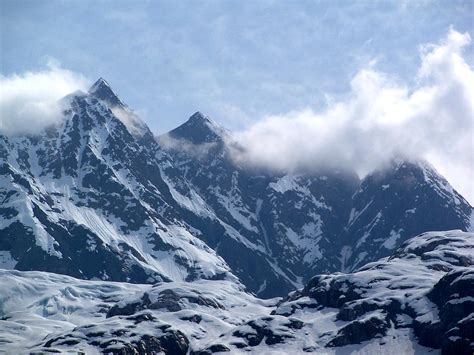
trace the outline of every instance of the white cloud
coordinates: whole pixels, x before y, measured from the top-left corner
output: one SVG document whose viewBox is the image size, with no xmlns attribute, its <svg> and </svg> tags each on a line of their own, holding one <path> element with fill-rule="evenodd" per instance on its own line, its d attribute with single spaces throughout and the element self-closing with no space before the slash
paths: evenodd
<svg viewBox="0 0 474 355">
<path fill-rule="evenodd" d="M 161 146 L 167 150 L 171 150 L 184 151 L 189 155 L 199 160 L 205 158 L 209 153 L 213 149 L 218 145 L 214 142 L 203 143 L 199 144 L 194 144 L 184 139 L 176 138 L 173 137 L 169 134 L 164 134 L 160 136 L 159 135 L 158 140 Z"/>
<path fill-rule="evenodd" d="M 15 74 L 6 76 L 0 74 L 0 132 L 11 135 L 22 133 L 34 133 L 49 125 L 58 121 L 61 117 L 61 109 L 59 100 L 66 95 L 78 90 L 86 90 L 88 81 L 85 77 L 77 73 L 61 68 L 56 64 L 51 61 L 46 70 L 35 72 L 29 72 L 19 75 Z"/>
<path fill-rule="evenodd" d="M 474 73 L 462 56 L 464 48 L 472 42 L 469 34 L 450 29 L 445 39 L 438 44 L 425 45 L 420 48 L 421 64 L 416 77 L 417 86 L 413 88 L 399 82 L 393 77 L 369 67 L 359 70 L 352 80 L 350 94 L 345 100 L 333 101 L 326 110 L 319 112 L 309 109 L 264 118 L 237 135 L 237 141 L 247 149 L 236 152 L 235 157 L 239 162 L 285 170 L 309 169 L 326 164 L 353 167 L 362 175 L 382 164 L 395 155 L 402 154 L 414 157 L 422 157 L 432 162 L 465 197 L 474 203 L 473 170 Z"/>
</svg>

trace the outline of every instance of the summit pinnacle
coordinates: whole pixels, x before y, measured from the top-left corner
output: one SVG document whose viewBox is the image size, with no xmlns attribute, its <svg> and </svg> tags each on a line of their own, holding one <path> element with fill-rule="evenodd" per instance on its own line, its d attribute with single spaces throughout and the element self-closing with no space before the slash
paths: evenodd
<svg viewBox="0 0 474 355">
<path fill-rule="evenodd" d="M 111 88 L 107 81 L 100 77 L 91 87 L 89 91 L 90 94 L 112 106 L 124 106 L 123 102 L 122 102 Z"/>
</svg>

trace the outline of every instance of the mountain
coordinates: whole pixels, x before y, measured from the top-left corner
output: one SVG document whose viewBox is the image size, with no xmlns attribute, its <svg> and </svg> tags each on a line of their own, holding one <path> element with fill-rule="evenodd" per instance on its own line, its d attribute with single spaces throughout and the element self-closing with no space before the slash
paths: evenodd
<svg viewBox="0 0 474 355">
<path fill-rule="evenodd" d="M 163 171 L 170 182 L 185 177 L 192 189 L 196 191 L 227 232 L 222 235 L 203 226 L 198 227 L 203 233 L 203 240 L 220 254 L 249 289 L 264 297 L 272 297 L 302 286 L 302 282 L 317 272 L 339 270 L 340 243 L 338 239 L 349 216 L 351 197 L 360 182 L 355 172 L 323 171 L 313 174 L 293 174 L 285 175 L 251 169 L 235 164 L 229 147 L 230 133 L 201 114 L 196 112 L 185 124 L 156 139 L 170 157 L 174 167 Z"/>
<path fill-rule="evenodd" d="M 361 180 L 353 171 L 332 169 L 288 174 L 249 167 L 236 163 L 232 154 L 232 134 L 198 111 L 182 125 L 162 136 L 154 137 L 144 122 L 120 99 L 104 79 L 99 79 L 87 92 L 71 94 L 62 100 L 63 120 L 35 135 L 23 136 L 0 136 L 0 265 L 18 270 L 38 270 L 64 274 L 79 278 L 143 283 L 216 278 L 237 279 L 259 297 L 281 296 L 304 285 L 314 274 L 356 269 L 365 263 L 388 255 L 409 237 L 426 231 L 469 228 L 472 208 L 428 163 L 397 160 Z"/>
<path fill-rule="evenodd" d="M 174 167 L 170 173 L 185 177 L 192 189 L 197 191 L 219 220 L 230 226 L 240 234 L 241 243 L 228 245 L 223 237 L 215 238 L 215 233 L 203 233 L 204 240 L 223 257 L 248 288 L 263 297 L 271 297 L 298 287 L 316 273 L 329 273 L 344 270 L 354 270 L 366 263 L 388 255 L 410 237 L 427 231 L 457 229 L 467 231 L 471 224 L 472 207 L 432 166 L 421 160 L 395 159 L 360 180 L 354 171 L 346 170 L 324 170 L 286 174 L 246 167 L 235 162 L 232 151 L 233 145 L 232 134 L 198 112 L 181 126 L 156 139 L 169 155 Z M 273 279 L 271 268 L 284 279 Z M 239 260 L 245 254 L 245 261 Z"/>
<path fill-rule="evenodd" d="M 146 143 L 153 140 L 153 135 L 146 124 L 124 103 L 120 99 L 107 82 L 103 78 L 99 78 L 88 91 L 88 95 L 97 99 L 107 106 L 111 111 L 126 127 L 129 133 L 133 135 L 140 143 Z"/>
<path fill-rule="evenodd" d="M 141 353 L 206 354 L 217 352 L 306 352 L 415 353 L 440 349 L 447 354 L 473 353 L 473 233 L 473 208 L 427 161 L 397 158 L 362 178 L 349 169 L 324 169 L 288 173 L 248 166 L 234 159 L 234 149 L 244 149 L 235 142 L 232 133 L 198 111 L 181 126 L 156 138 L 136 113 L 121 100 L 106 81 L 100 78 L 87 92 L 77 92 L 61 99 L 62 120 L 33 135 L 0 135 L 0 352 L 69 352 L 131 354 Z"/>
<path fill-rule="evenodd" d="M 167 136 L 172 139 L 183 140 L 195 145 L 208 143 L 215 144 L 222 142 L 226 139 L 227 134 L 226 130 L 221 127 L 209 118 L 200 112 L 196 112 L 183 124 L 169 132 Z"/>
<path fill-rule="evenodd" d="M 154 141 L 144 145 L 143 136 L 136 137 L 101 98 L 105 91 L 110 102 L 118 102 L 110 88 L 100 79 L 88 93 L 79 93 L 67 98 L 68 104 L 62 121 L 37 135 L 13 137 L 0 136 L 0 201 L 0 246 L 5 266 L 19 270 L 37 270 L 55 272 L 86 279 L 98 279 L 139 283 L 221 277 L 231 273 L 227 263 L 192 233 L 177 203 L 161 175 L 160 164 L 164 164 L 163 158 L 158 161 L 159 150 Z"/>
<path fill-rule="evenodd" d="M 260 300 L 230 280 L 197 280 L 189 282 L 179 281 L 150 285 L 84 280 L 45 272 L 0 270 L 0 283 L 5 288 L 0 294 L 0 350 L 10 353 L 26 352 L 71 352 L 125 354 L 147 353 L 184 354 L 210 354 L 219 352 L 242 353 L 295 353 L 415 354 L 439 353 L 440 348 L 443 354 L 473 354 L 474 296 L 474 234 L 457 231 L 424 233 L 407 241 L 390 256 L 368 264 L 354 272 L 315 276 L 301 289 L 282 299 Z"/>
<path fill-rule="evenodd" d="M 90 94 L 104 102 L 111 107 L 124 107 L 125 105 L 119 98 L 115 93 L 107 82 L 103 78 L 99 78 L 90 88 L 87 92 Z"/>
<path fill-rule="evenodd" d="M 415 161 L 394 159 L 385 167 L 370 174 L 362 180 L 360 186 L 352 198 L 352 208 L 343 238 L 347 244 L 345 248 L 345 261 L 342 269 L 353 270 L 368 262 L 388 255 L 406 240 L 414 235 L 429 231 L 438 231 L 456 229 L 467 231 L 471 224 L 472 207 L 429 163 L 419 160 Z"/>
</svg>

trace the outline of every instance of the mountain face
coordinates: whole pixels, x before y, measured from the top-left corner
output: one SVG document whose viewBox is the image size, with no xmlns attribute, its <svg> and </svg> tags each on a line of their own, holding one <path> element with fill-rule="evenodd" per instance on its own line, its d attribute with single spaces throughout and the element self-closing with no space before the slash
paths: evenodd
<svg viewBox="0 0 474 355">
<path fill-rule="evenodd" d="M 185 219 L 160 172 L 159 151 L 157 145 L 139 143 L 141 137 L 133 136 L 123 122 L 117 118 L 107 104 L 94 95 L 98 92 L 93 90 L 87 94 L 78 94 L 68 98 L 69 104 L 62 122 L 37 136 L 0 138 L 1 175 L 0 192 L 0 248 L 8 265 L 18 270 L 37 270 L 61 273 L 81 278 L 145 283 L 186 279 L 223 277 L 231 272 L 226 263 L 198 238 L 190 232 L 191 228 L 181 221 Z M 92 86 L 99 91 L 100 83 Z"/>
<path fill-rule="evenodd" d="M 429 164 L 421 161 L 413 162 L 405 160 L 393 160 L 390 165 L 382 170 L 373 172 L 363 179 L 353 198 L 352 208 L 343 238 L 347 245 L 345 249 L 346 257 L 343 268 L 353 270 L 368 262 L 387 255 L 410 237 L 428 231 L 436 231 L 458 229 L 466 231 L 470 228 L 472 208 L 466 200 L 452 188 L 446 180 Z"/>
<path fill-rule="evenodd" d="M 474 347 L 474 293 L 474 234 L 457 231 L 426 233 L 411 239 L 392 252 L 390 256 L 368 264 L 354 272 L 315 276 L 301 289 L 282 299 L 263 300 L 245 292 L 243 287 L 230 280 L 213 280 L 197 279 L 191 282 L 177 281 L 149 285 L 85 280 L 44 272 L 21 272 L 13 270 L 0 270 L 0 283 L 5 288 L 0 294 L 0 350 L 8 353 L 31 352 L 37 353 L 68 352 L 121 354 L 163 353 L 167 354 L 258 353 L 272 354 L 307 353 L 344 354 L 440 354 L 472 354 Z"/>
<path fill-rule="evenodd" d="M 224 141 L 227 137 L 227 132 L 208 117 L 204 115 L 200 112 L 196 112 L 183 124 L 168 133 L 167 136 L 172 139 L 184 141 L 196 145 L 206 144 L 207 143 L 211 145 L 218 145 Z"/>
<path fill-rule="evenodd" d="M 284 175 L 252 170 L 235 165 L 225 141 L 229 139 L 228 133 L 200 113 L 196 113 L 184 124 L 166 135 L 159 137 L 158 141 L 167 151 L 173 163 L 173 168 L 165 169 L 169 182 L 184 176 L 193 189 L 198 192 L 208 207 L 224 227 L 230 237 L 217 235 L 211 231 L 204 233 L 206 226 L 202 226 L 204 240 L 222 256 L 247 286 L 261 296 L 274 296 L 283 290 L 288 291 L 302 285 L 302 280 L 310 277 L 316 271 L 330 271 L 339 268 L 339 243 L 337 239 L 349 214 L 351 197 L 359 182 L 357 175 L 338 172 L 315 174 Z M 190 138 L 195 130 L 199 132 L 200 139 Z"/>
<path fill-rule="evenodd" d="M 257 170 L 236 164 L 227 143 L 232 140 L 231 134 L 200 113 L 196 113 L 183 125 L 157 139 L 173 163 L 172 175 L 178 170 L 220 220 L 238 232 L 250 250 L 241 244 L 229 246 L 223 238 L 214 239 L 214 233 L 203 233 L 204 241 L 218 252 L 251 290 L 264 297 L 280 295 L 279 290 L 301 287 L 301 281 L 307 280 L 315 273 L 329 273 L 344 270 L 354 270 L 366 263 L 388 255 L 405 241 L 413 236 L 427 231 L 457 229 L 466 231 L 470 228 L 472 208 L 428 162 L 396 159 L 360 180 L 354 172 L 334 170 L 295 174 L 285 174 Z M 271 279 L 263 263 L 268 263 L 273 272 L 283 276 L 286 283 Z M 247 256 L 242 264 L 238 258 Z M 256 272 L 254 259 L 259 266 Z M 193 131 L 200 132 L 194 137 Z"/>
<path fill-rule="evenodd" d="M 124 107 L 125 105 L 117 96 L 113 91 L 110 86 L 103 78 L 99 78 L 89 90 L 88 92 L 95 97 L 100 100 L 106 103 L 110 107 Z"/>
<path fill-rule="evenodd" d="M 238 164 L 233 158 L 233 134 L 198 111 L 182 125 L 164 135 L 155 138 L 144 122 L 116 95 L 105 80 L 100 79 L 85 93 L 74 93 L 62 99 L 63 120 L 34 135 L 0 136 L 0 350 L 11 353 L 75 351 L 89 353 L 134 354 L 138 353 L 207 354 L 218 352 L 313 352 L 338 353 L 340 346 L 343 352 L 378 353 L 414 353 L 440 349 L 447 354 L 472 354 L 473 348 L 473 234 L 464 232 L 472 228 L 473 209 L 428 162 L 396 159 L 360 180 L 354 171 L 334 169 L 295 173 L 276 172 Z"/>
<path fill-rule="evenodd" d="M 227 279 L 245 285 L 248 290 L 261 297 L 281 296 L 301 286 L 315 274 L 354 270 L 366 263 L 389 255 L 408 238 L 428 230 L 469 229 L 472 207 L 433 169 L 425 162 L 394 161 L 391 165 L 370 174 L 361 181 L 354 172 L 338 170 L 286 174 L 249 168 L 235 163 L 228 145 L 233 135 L 199 112 L 179 127 L 160 137 L 154 137 L 146 125 L 113 91 L 104 79 L 99 79 L 87 93 L 76 93 L 63 99 L 64 116 L 62 121 L 33 136 L 0 136 L 0 266 L 18 270 L 36 270 L 65 274 L 78 278 L 147 283 L 212 279 Z"/>
</svg>

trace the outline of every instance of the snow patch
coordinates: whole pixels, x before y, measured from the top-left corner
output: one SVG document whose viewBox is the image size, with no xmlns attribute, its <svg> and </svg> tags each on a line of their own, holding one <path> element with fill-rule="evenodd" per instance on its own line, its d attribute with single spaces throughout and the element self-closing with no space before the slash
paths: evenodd
<svg viewBox="0 0 474 355">
<path fill-rule="evenodd" d="M 11 254 L 10 251 L 0 250 L 0 269 L 14 269 L 17 263 L 17 260 L 14 259 Z"/>
</svg>

